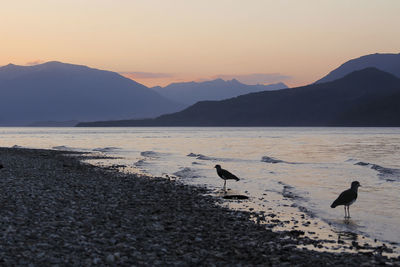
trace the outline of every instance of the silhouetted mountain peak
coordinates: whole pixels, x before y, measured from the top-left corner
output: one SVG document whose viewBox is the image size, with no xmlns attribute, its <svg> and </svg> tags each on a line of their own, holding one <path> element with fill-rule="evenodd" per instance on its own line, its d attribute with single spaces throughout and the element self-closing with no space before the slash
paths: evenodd
<svg viewBox="0 0 400 267">
<path fill-rule="evenodd" d="M 194 83 L 198 86 L 205 86 L 203 85 L 212 86 L 219 85 L 219 86 L 226 83 L 223 79 L 219 78 L 216 79 L 203 81 L 204 82 L 200 82 Z"/>
<path fill-rule="evenodd" d="M 58 61 L 49 61 L 47 62 L 35 65 L 34 66 L 46 65 L 51 66 L 67 65 L 75 65 L 73 64 L 65 63 Z"/>
<path fill-rule="evenodd" d="M 334 83 L 336 82 L 341 83 L 350 83 L 369 84 L 373 84 L 378 85 L 381 83 L 388 81 L 395 81 L 400 79 L 395 76 L 395 75 L 385 72 L 374 67 L 371 67 L 355 71 L 349 74 L 338 80 L 334 81 L 331 82 Z"/>
<path fill-rule="evenodd" d="M 83 78 L 83 77 L 95 79 L 95 76 L 102 77 L 108 76 L 112 76 L 119 79 L 127 79 L 114 72 L 96 69 L 87 67 L 88 66 L 65 63 L 57 61 L 50 61 L 45 63 L 29 66 L 25 66 L 10 64 L 0 68 L 0 81 L 7 81 L 27 79 L 34 78 L 45 80 L 56 82 L 55 79 L 62 79 L 61 77 L 71 77 L 73 76 Z M 32 81 L 32 87 L 36 86 L 36 81 Z M 130 79 L 131 83 L 136 83 L 136 82 Z M 139 85 L 143 87 L 145 86 Z"/>
<path fill-rule="evenodd" d="M 229 81 L 233 84 L 243 84 L 236 79 L 233 79 Z"/>
<path fill-rule="evenodd" d="M 198 82 L 191 81 L 189 82 L 177 82 L 171 83 L 165 87 L 159 87 L 161 86 L 153 87 L 154 88 L 158 88 L 158 87 L 163 89 L 166 88 L 176 86 L 182 87 L 183 86 L 187 86 L 196 85 L 197 83 Z"/>
<path fill-rule="evenodd" d="M 220 100 L 254 92 L 276 90 L 286 88 L 288 87 L 282 83 L 267 85 L 248 85 L 240 83 L 238 80 L 234 79 L 226 81 L 221 78 L 202 82 L 195 82 L 173 83 L 163 88 L 159 87 L 153 87 L 152 89 L 164 96 L 174 101 L 188 105 L 194 104 L 199 101 L 210 100 Z"/>
<path fill-rule="evenodd" d="M 82 67 L 83 66 L 68 63 L 64 63 L 59 61 L 50 61 L 40 64 L 34 65 L 31 67 L 42 68 L 52 68 L 69 67 L 74 67 L 78 66 Z"/>
<path fill-rule="evenodd" d="M 328 75 L 315 82 L 320 83 L 327 82 L 339 79 L 352 72 L 366 68 L 373 67 L 378 69 L 392 74 L 400 78 L 400 54 L 386 54 L 377 53 L 373 54 L 367 55 L 361 57 L 349 60 L 332 71 Z"/>
<path fill-rule="evenodd" d="M 19 66 L 12 63 L 10 63 L 6 65 L 0 67 L 0 70 L 5 71 L 10 70 L 14 70 L 23 66 Z"/>
<path fill-rule="evenodd" d="M 51 61 L 46 63 L 30 66 L 8 65 L 0 68 L 0 90 L 2 94 L 0 100 L 0 114 L 8 114 L 0 119 L 0 125 L 21 125 L 39 121 L 100 120 L 98 119 L 114 118 L 118 119 L 137 117 L 151 117 L 179 110 L 182 106 L 175 102 L 171 101 L 142 85 L 115 72 L 90 68 L 86 66 L 64 63 L 57 61 Z"/>
<path fill-rule="evenodd" d="M 79 71 L 86 70 L 99 70 L 94 68 L 90 68 L 87 66 L 60 62 L 58 61 L 50 61 L 45 63 L 32 66 L 30 67 L 32 68 L 39 71 L 60 71 L 75 70 Z"/>
<path fill-rule="evenodd" d="M 50 61 L 45 63 L 29 66 L 16 65 L 11 63 L 7 65 L 0 68 L 1 73 L 0 77 L 8 79 L 13 79 L 25 74 L 41 72 L 42 71 L 63 71 L 74 70 L 79 71 L 92 69 L 88 67 L 83 65 L 78 65 L 56 61 Z M 96 68 L 91 70 L 97 70 Z"/>
<path fill-rule="evenodd" d="M 369 79 L 374 78 L 378 76 L 381 76 L 397 78 L 396 76 L 389 73 L 381 70 L 375 67 L 370 67 L 359 70 L 357 70 L 351 73 L 347 74 L 344 78 L 348 77 L 357 78 Z"/>
</svg>

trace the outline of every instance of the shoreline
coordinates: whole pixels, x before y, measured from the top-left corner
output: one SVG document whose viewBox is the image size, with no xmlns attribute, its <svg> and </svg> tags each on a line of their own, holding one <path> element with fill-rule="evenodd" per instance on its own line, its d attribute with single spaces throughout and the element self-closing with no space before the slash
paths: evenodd
<svg viewBox="0 0 400 267">
<path fill-rule="evenodd" d="M 127 265 L 133 264 L 142 265 L 336 265 L 351 265 L 355 266 L 385 264 L 400 265 L 400 257 L 388 258 L 382 254 L 386 248 L 376 247 L 367 252 L 359 251 L 352 253 L 343 252 L 339 253 L 314 251 L 306 249 L 299 249 L 299 246 L 311 246 L 318 247 L 319 242 L 310 238 L 299 230 L 291 230 L 275 232 L 268 228 L 262 221 L 274 220 L 274 211 L 258 220 L 254 217 L 257 213 L 229 209 L 221 206 L 221 200 L 210 195 L 206 188 L 185 185 L 180 182 L 125 173 L 84 163 L 85 153 L 66 151 L 14 148 L 0 148 L 0 162 L 4 167 L 0 172 L 0 194 L 2 206 L 0 210 L 0 224 L 3 234 L 0 238 L 0 262 L 7 265 L 44 264 L 77 265 L 110 264 Z"/>
</svg>

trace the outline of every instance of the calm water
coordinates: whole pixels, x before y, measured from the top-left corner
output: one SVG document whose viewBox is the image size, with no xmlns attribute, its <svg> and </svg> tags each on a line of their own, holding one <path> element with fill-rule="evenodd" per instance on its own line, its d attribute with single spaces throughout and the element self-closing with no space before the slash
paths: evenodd
<svg viewBox="0 0 400 267">
<path fill-rule="evenodd" d="M 187 183 L 203 185 L 216 190 L 224 184 L 216 175 L 214 167 L 218 163 L 241 178 L 239 182 L 228 181 L 228 188 L 250 196 L 253 202 L 261 209 L 269 207 L 278 208 L 283 192 L 290 197 L 289 201 L 306 208 L 316 216 L 338 228 L 343 227 L 349 230 L 363 233 L 373 238 L 400 243 L 400 142 L 400 128 L 0 128 L 0 146 L 10 147 L 15 145 L 32 148 L 53 148 L 103 152 L 108 155 L 118 155 L 126 159 L 117 161 L 134 170 L 154 175 L 174 175 Z M 332 210 L 329 206 L 338 194 L 349 187 L 352 180 L 357 180 L 362 184 L 357 202 L 350 208 L 352 219 L 350 226 L 343 224 L 344 211 L 341 206 Z"/>
</svg>

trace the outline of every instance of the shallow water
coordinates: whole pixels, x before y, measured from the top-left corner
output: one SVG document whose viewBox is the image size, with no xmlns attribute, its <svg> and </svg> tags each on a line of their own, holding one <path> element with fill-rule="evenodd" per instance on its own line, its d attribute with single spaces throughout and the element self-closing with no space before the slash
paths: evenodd
<svg viewBox="0 0 400 267">
<path fill-rule="evenodd" d="M 153 175 L 176 177 L 190 184 L 204 185 L 218 192 L 224 182 L 217 177 L 214 167 L 218 163 L 242 179 L 237 182 L 228 180 L 227 187 L 236 192 L 250 196 L 255 209 L 261 210 L 271 208 L 286 212 L 287 206 L 305 207 L 311 214 L 332 225 L 339 231 L 349 231 L 366 235 L 372 238 L 396 243 L 400 242 L 400 171 L 400 128 L 288 128 L 0 128 L 0 146 L 11 147 L 15 145 L 23 147 L 81 150 L 98 152 L 113 156 L 120 156 L 125 159 L 114 160 L 114 164 L 125 164 L 128 169 Z M 361 184 L 357 201 L 350 208 L 352 218 L 350 223 L 343 220 L 344 211 L 341 206 L 333 210 L 329 207 L 333 200 L 344 190 L 348 188 L 353 180 L 358 180 Z"/>
</svg>

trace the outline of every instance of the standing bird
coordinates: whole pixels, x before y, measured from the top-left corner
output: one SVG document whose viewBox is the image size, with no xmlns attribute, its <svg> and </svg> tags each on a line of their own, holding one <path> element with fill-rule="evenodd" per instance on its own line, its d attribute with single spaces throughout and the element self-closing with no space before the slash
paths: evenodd
<svg viewBox="0 0 400 267">
<path fill-rule="evenodd" d="M 353 181 L 351 184 L 351 188 L 342 192 L 336 200 L 332 203 L 331 208 L 335 208 L 335 207 L 340 205 L 344 205 L 345 214 L 345 218 L 350 218 L 349 206 L 355 202 L 357 198 L 358 192 L 358 187 L 362 186 L 360 185 L 359 181 Z M 347 208 L 347 213 L 346 210 L 346 206 Z"/>
<path fill-rule="evenodd" d="M 240 179 L 238 177 L 226 170 L 221 168 L 221 166 L 217 164 L 215 167 L 217 171 L 218 176 L 224 180 L 224 191 L 226 191 L 226 180 L 230 179 L 233 180 L 239 181 Z"/>
</svg>

